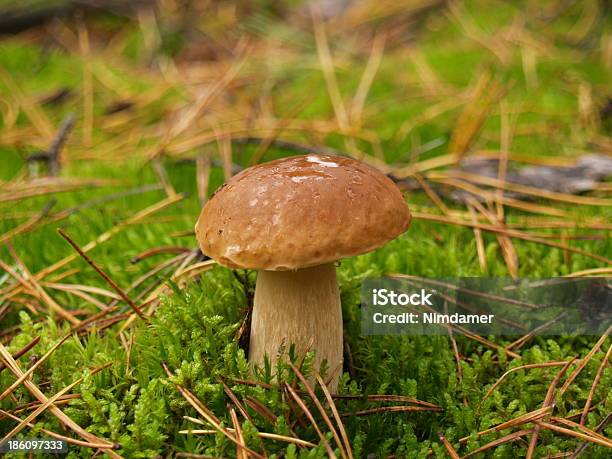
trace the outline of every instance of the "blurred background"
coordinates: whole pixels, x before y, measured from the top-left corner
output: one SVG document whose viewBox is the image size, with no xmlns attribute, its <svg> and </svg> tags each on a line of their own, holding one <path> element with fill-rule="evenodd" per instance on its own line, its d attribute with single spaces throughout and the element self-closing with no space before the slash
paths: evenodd
<svg viewBox="0 0 612 459">
<path fill-rule="evenodd" d="M 67 159 L 92 158 L 108 161 L 143 153 L 182 157 L 205 144 L 245 138 L 292 138 L 404 164 L 446 153 L 462 154 L 500 150 L 500 123 L 506 116 L 511 125 L 512 153 L 569 156 L 583 152 L 609 150 L 611 42 L 608 3 L 595 1 L 489 2 L 327 0 L 267 2 L 197 1 L 44 1 L 0 1 L 0 25 L 2 56 L 4 101 L 2 143 L 32 149 L 46 149 L 63 116 L 73 110 L 77 121 L 64 155 Z M 14 98 L 26 96 L 42 119 L 23 127 Z"/>
<path fill-rule="evenodd" d="M 541 234 L 553 216 L 564 220 L 557 229 L 579 224 L 598 228 L 609 217 L 610 161 L 612 39 L 609 2 L 556 0 L 538 2 L 405 0 L 387 1 L 318 0 L 314 1 L 44 1 L 0 1 L 0 102 L 1 204 L 21 206 L 3 214 L 3 226 L 9 237 L 32 232 L 27 219 L 68 218 L 76 213 L 71 210 L 101 193 L 133 186 L 160 186 L 166 194 L 189 193 L 182 216 L 174 215 L 183 231 L 189 231 L 199 208 L 215 188 L 244 167 L 281 156 L 308 152 L 350 155 L 378 167 L 407 192 L 417 219 L 446 223 L 516 224 L 544 238 L 566 238 L 589 249 L 601 235 Z M 479 273 L 538 275 L 542 268 L 531 256 L 521 262 L 509 242 L 499 242 L 504 264 L 499 271 L 487 264 L 484 243 L 478 243 Z M 555 274 L 600 267 L 594 260 L 573 257 L 565 250 L 562 263 L 549 263 Z M 97 209 L 117 217 L 130 208 L 118 198 Z M 156 202 L 151 191 L 135 191 L 130 199 L 143 204 Z M 49 199 L 68 190 L 74 193 L 59 196 L 67 201 L 48 210 Z"/>
</svg>

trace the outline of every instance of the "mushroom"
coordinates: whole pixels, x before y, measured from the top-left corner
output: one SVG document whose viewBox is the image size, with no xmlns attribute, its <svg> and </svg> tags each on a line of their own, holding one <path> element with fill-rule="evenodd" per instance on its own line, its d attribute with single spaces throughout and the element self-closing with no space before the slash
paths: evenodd
<svg viewBox="0 0 612 459">
<path fill-rule="evenodd" d="M 226 267 L 258 270 L 250 334 L 249 359 L 251 365 L 261 365 L 266 357 L 275 358 L 281 350 L 295 344 L 297 351 L 316 350 L 315 370 L 319 371 L 322 361 L 326 360 L 331 375 L 330 390 L 335 391 L 342 368 L 343 344 L 342 310 L 335 266 L 336 261 L 377 249 L 408 229 L 411 217 L 401 192 L 391 180 L 377 170 L 359 161 L 344 157 L 327 155 L 307 155 L 284 158 L 245 169 L 222 186 L 204 206 L 195 229 L 202 252 Z"/>
</svg>

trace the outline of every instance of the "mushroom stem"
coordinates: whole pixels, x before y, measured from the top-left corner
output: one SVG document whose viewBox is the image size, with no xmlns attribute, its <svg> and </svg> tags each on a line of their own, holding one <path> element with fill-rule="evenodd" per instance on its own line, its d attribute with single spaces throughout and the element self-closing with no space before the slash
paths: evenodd
<svg viewBox="0 0 612 459">
<path fill-rule="evenodd" d="M 298 356 L 310 349 L 317 351 L 313 369 L 318 372 L 323 359 L 327 361 L 328 377 L 333 376 L 329 386 L 332 393 L 336 390 L 339 377 L 342 371 L 343 334 L 341 304 L 334 263 L 329 263 L 295 271 L 259 271 L 257 280 L 251 328 L 249 354 L 250 365 L 263 365 L 266 355 L 273 363 L 284 348 L 285 355 L 291 344 L 295 344 Z"/>
</svg>

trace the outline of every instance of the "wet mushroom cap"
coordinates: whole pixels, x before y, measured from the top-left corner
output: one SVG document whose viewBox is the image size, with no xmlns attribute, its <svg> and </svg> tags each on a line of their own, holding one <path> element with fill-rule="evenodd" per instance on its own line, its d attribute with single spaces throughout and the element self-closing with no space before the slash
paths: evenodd
<svg viewBox="0 0 612 459">
<path fill-rule="evenodd" d="M 388 177 L 366 164 L 346 157 L 322 155 L 307 155 L 280 159 L 249 168 L 236 175 L 217 191 L 204 207 L 195 228 L 202 252 L 226 267 L 279 271 L 315 266 L 364 253 L 380 247 L 406 230 L 411 218 L 408 208 L 399 189 Z"/>
</svg>

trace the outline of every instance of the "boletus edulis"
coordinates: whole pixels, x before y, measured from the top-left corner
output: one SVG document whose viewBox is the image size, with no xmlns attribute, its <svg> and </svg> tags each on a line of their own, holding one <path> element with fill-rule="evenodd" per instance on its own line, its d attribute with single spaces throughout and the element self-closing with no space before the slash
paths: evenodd
<svg viewBox="0 0 612 459">
<path fill-rule="evenodd" d="M 310 348 L 316 351 L 315 370 L 319 369 L 323 359 L 328 363 L 331 390 L 335 391 L 342 368 L 343 344 L 342 312 L 335 266 L 337 260 L 358 255 L 380 247 L 406 230 L 412 217 L 399 189 L 388 177 L 364 163 L 341 156 L 308 155 L 280 159 L 245 169 L 223 185 L 205 205 L 196 224 L 196 234 L 202 252 L 226 267 L 258 270 L 250 335 L 249 360 L 252 365 L 262 365 L 266 356 L 273 360 L 293 343 L 300 354 Z"/>
</svg>

